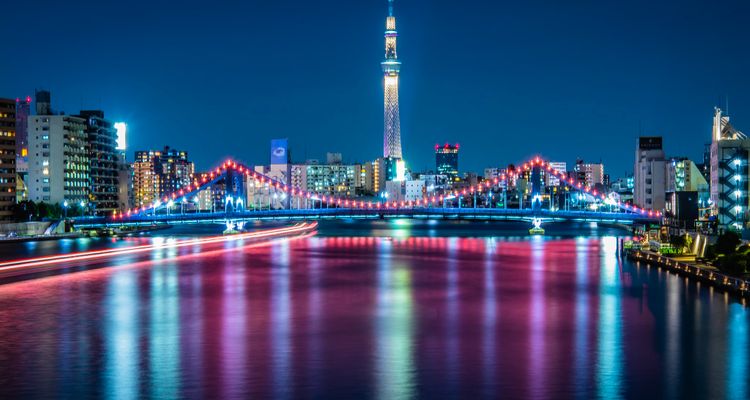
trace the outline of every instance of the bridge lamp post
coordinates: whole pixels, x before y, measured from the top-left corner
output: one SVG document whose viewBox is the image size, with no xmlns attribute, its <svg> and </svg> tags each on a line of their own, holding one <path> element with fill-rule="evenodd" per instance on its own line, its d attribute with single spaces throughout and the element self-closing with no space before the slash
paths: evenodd
<svg viewBox="0 0 750 400">
<path fill-rule="evenodd" d="M 67 219 L 67 211 L 68 205 L 69 205 L 67 201 L 64 201 L 62 205 L 64 213 L 64 219 Z"/>
<path fill-rule="evenodd" d="M 240 210 L 240 212 L 243 205 L 243 201 L 239 196 L 236 200 L 235 205 L 235 211 L 238 210 Z"/>
<path fill-rule="evenodd" d="M 199 207 L 200 200 L 198 196 L 197 195 L 193 200 L 194 204 L 195 204 L 196 212 L 197 214 L 200 210 L 199 209 Z"/>
<path fill-rule="evenodd" d="M 86 216 L 86 203 L 85 201 L 81 201 L 79 204 L 81 208 L 81 212 L 84 217 Z"/>
<path fill-rule="evenodd" d="M 166 206 L 167 210 L 167 216 L 171 215 L 170 214 L 170 211 L 171 209 L 174 205 L 174 201 L 170 199 L 167 204 Z"/>
<path fill-rule="evenodd" d="M 158 200 L 153 203 L 153 215 L 156 216 L 157 214 L 157 209 L 161 204 L 162 203 Z"/>
<path fill-rule="evenodd" d="M 181 214 L 185 215 L 184 214 L 184 207 L 187 202 L 187 200 L 184 196 L 181 201 Z"/>
</svg>

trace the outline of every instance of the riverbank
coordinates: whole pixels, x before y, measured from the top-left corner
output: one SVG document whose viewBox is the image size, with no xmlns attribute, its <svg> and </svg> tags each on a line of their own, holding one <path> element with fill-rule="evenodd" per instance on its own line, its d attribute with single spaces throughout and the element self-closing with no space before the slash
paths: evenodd
<svg viewBox="0 0 750 400">
<path fill-rule="evenodd" d="M 717 271 L 711 267 L 683 262 L 649 251 L 634 249 L 626 250 L 626 256 L 631 260 L 656 266 L 709 284 L 719 289 L 738 296 L 744 299 L 750 298 L 750 282 L 744 279 L 730 276 Z"/>
<path fill-rule="evenodd" d="M 73 239 L 81 237 L 82 235 L 78 233 L 68 233 L 64 234 L 45 235 L 33 236 L 21 236 L 5 238 L 0 239 L 0 245 L 5 244 L 22 243 L 26 242 L 47 241 L 65 239 Z"/>
</svg>

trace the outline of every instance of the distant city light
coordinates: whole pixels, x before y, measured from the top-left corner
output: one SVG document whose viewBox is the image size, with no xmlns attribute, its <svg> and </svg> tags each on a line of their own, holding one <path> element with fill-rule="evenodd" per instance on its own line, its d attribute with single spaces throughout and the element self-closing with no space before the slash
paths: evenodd
<svg viewBox="0 0 750 400">
<path fill-rule="evenodd" d="M 126 150 L 126 144 L 127 124 L 123 122 L 117 122 L 113 125 L 117 132 L 117 137 L 116 150 Z"/>
</svg>

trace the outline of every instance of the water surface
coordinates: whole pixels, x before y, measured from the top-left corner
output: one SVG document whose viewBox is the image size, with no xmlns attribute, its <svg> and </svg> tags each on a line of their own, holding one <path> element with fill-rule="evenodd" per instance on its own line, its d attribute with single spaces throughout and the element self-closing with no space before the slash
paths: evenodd
<svg viewBox="0 0 750 400">
<path fill-rule="evenodd" d="M 106 267 L 0 286 L 0 398 L 378 398 L 382 399 L 433 398 L 748 398 L 750 391 L 750 317 L 746 306 L 708 287 L 662 271 L 626 261 L 618 255 L 618 230 L 585 225 L 552 228 L 553 237 L 529 238 L 522 227 L 500 224 L 401 221 L 323 222 L 318 236 L 247 245 L 239 242 L 179 249 L 161 248 L 147 255 L 124 256 L 102 263 Z M 45 246 L 50 253 L 64 243 Z"/>
</svg>

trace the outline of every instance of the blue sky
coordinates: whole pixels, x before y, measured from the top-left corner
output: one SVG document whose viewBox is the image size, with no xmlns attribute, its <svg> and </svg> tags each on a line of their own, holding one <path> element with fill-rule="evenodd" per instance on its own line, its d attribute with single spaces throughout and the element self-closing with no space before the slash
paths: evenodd
<svg viewBox="0 0 750 400">
<path fill-rule="evenodd" d="M 736 127 L 750 132 L 750 55 L 748 51 L 749 1 L 531 1 L 515 2 L 490 1 L 396 0 L 400 58 L 402 62 L 401 89 L 402 142 L 408 163 L 414 169 L 434 168 L 433 145 L 447 141 L 461 143 L 461 170 L 481 171 L 486 166 L 504 165 L 537 154 L 571 163 L 578 157 L 604 162 L 608 172 L 617 177 L 631 170 L 637 134 L 664 135 L 667 154 L 698 158 L 709 136 L 713 106 L 728 103 Z M 324 158 L 326 151 L 342 152 L 346 161 L 372 160 L 382 154 L 382 75 L 380 70 L 386 2 L 378 0 L 179 2 L 162 1 L 43 1 L 9 2 L 0 31 L 7 40 L 0 75 L 0 97 L 27 96 L 37 88 L 52 89 L 54 108 L 72 114 L 83 108 L 102 108 L 109 118 L 130 123 L 129 149 L 158 148 L 166 144 L 189 151 L 200 169 L 211 168 L 227 155 L 255 164 L 268 163 L 270 138 L 289 137 L 293 159 Z"/>
</svg>

